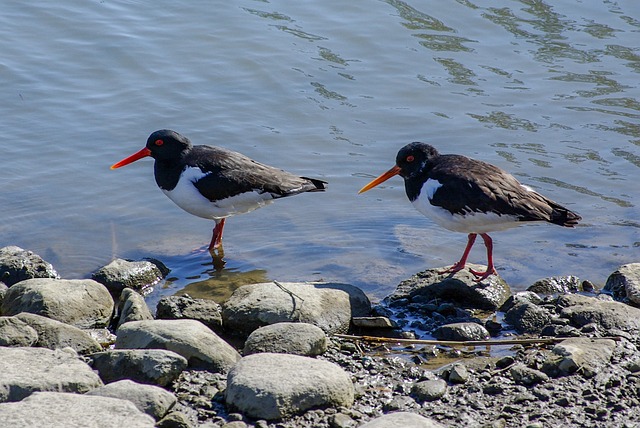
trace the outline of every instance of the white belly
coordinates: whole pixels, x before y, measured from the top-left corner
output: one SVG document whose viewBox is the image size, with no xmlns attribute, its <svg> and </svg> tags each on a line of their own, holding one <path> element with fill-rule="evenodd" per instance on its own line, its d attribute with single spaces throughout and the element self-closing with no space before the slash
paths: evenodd
<svg viewBox="0 0 640 428">
<path fill-rule="evenodd" d="M 439 225 L 449 230 L 466 233 L 486 233 L 494 231 L 502 230 L 518 226 L 522 224 L 515 216 L 499 215 L 495 213 L 467 212 L 464 216 L 460 214 L 453 214 L 449 211 L 445 209 L 431 204 L 431 200 L 435 192 L 441 185 L 437 180 L 429 179 L 424 185 L 418 198 L 412 202 L 413 206 L 421 213 L 432 220 Z"/>
<path fill-rule="evenodd" d="M 179 182 L 174 189 L 170 191 L 161 189 L 176 205 L 193 215 L 208 219 L 220 219 L 234 215 L 248 212 L 270 203 L 273 199 L 270 193 L 249 192 L 216 201 L 211 201 L 204 197 L 193 184 L 198 180 L 206 175 L 198 168 L 187 168 L 181 175 Z"/>
</svg>

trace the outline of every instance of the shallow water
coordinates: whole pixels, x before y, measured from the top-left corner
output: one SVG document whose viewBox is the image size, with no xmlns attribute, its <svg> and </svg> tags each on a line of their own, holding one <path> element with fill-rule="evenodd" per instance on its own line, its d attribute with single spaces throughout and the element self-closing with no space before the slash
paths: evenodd
<svg viewBox="0 0 640 428">
<path fill-rule="evenodd" d="M 262 280 L 333 280 L 359 285 L 374 298 L 388 294 L 400 280 L 424 268 L 448 265 L 459 258 L 467 237 L 438 228 L 410 207 L 400 177 L 359 197 L 355 192 L 373 177 L 392 166 L 398 148 L 413 140 L 428 141 L 444 153 L 461 153 L 499 165 L 539 191 L 580 213 L 585 220 L 574 230 L 549 225 L 529 226 L 494 234 L 497 270 L 517 290 L 544 276 L 572 274 L 601 284 L 618 265 L 640 259 L 640 220 L 638 180 L 640 169 L 640 7 L 636 0 L 575 2 L 511 1 L 455 1 L 299 2 L 242 0 L 237 2 L 65 1 L 55 2 L 9 2 L 0 15 L 0 128 L 3 132 L 2 245 L 18 245 L 43 255 L 66 277 L 85 277 L 115 257 L 157 257 L 173 269 L 168 281 L 159 285 L 149 301 L 180 291 L 221 299 L 240 284 Z M 330 182 L 329 191 L 280 200 L 266 208 L 228 220 L 225 230 L 225 265 L 220 271 L 205 250 L 213 223 L 183 213 L 156 188 L 149 159 L 112 172 L 108 166 L 142 147 L 149 133 L 160 128 L 172 128 L 190 137 L 195 144 L 223 145 L 263 162 Z M 484 250 L 480 244 L 469 260 L 485 263 Z"/>
</svg>

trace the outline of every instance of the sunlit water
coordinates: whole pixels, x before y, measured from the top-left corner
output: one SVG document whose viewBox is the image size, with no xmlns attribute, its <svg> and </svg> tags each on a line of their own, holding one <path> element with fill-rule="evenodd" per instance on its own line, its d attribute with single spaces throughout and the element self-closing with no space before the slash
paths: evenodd
<svg viewBox="0 0 640 428">
<path fill-rule="evenodd" d="M 392 165 L 398 148 L 414 140 L 428 141 L 444 153 L 461 153 L 499 165 L 539 191 L 580 213 L 585 220 L 574 230 L 549 225 L 529 226 L 494 234 L 497 270 L 516 289 L 523 289 L 540 277 L 570 274 L 601 284 L 618 265 L 640 260 L 640 90 L 640 4 L 637 0 L 564 2 L 522 1 L 331 1 L 299 2 L 242 0 L 235 2 L 100 1 L 63 0 L 56 2 L 4 2 L 0 16 L 0 128 L 2 132 L 2 245 L 18 245 L 43 255 L 65 278 L 85 277 L 115 257 L 133 258 L 156 257 L 173 271 L 148 299 L 182 291 L 221 300 L 240 284 L 268 280 L 333 280 L 359 285 L 375 299 L 392 291 L 399 281 L 420 270 L 450 264 L 460 257 L 467 237 L 440 229 L 410 206 L 400 177 L 360 196 L 356 190 Z M 225 267 L 215 266 L 205 249 L 214 224 L 182 212 L 155 187 L 150 159 L 110 172 L 110 164 L 140 149 L 152 130 L 172 128 L 190 137 L 195 144 L 223 145 L 263 162 L 330 182 L 329 191 L 279 200 L 267 208 L 229 219 L 225 231 Z M 484 247 L 473 250 L 470 261 L 485 263 Z"/>
</svg>

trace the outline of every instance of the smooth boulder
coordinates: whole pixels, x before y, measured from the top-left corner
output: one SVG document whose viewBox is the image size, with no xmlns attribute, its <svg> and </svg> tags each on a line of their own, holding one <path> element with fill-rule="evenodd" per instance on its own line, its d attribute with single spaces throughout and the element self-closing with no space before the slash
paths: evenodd
<svg viewBox="0 0 640 428">
<path fill-rule="evenodd" d="M 306 356 L 313 356 L 320 355 L 327 350 L 328 343 L 326 335 L 323 330 L 314 325 L 306 323 L 278 323 L 267 326 L 261 327 L 251 333 L 246 340 L 243 353 L 246 355 L 263 352 L 281 353 L 301 355 Z"/>
<path fill-rule="evenodd" d="M 384 415 L 370 421 L 360 426 L 360 428 L 444 428 L 444 426 L 437 422 L 414 413 L 406 412 L 396 412 Z"/>
<path fill-rule="evenodd" d="M 70 347 L 80 354 L 86 354 L 101 351 L 102 347 L 90 334 L 83 330 L 73 326 L 39 315 L 24 312 L 13 317 L 27 324 L 37 332 L 38 337 L 35 346 L 52 349 L 56 349 Z"/>
<path fill-rule="evenodd" d="M 161 349 L 137 349 L 119 350 L 115 349 L 96 353 L 90 355 L 92 367 L 97 370 L 102 380 L 106 383 L 127 379 L 142 383 L 163 386 L 170 385 L 188 365 L 186 358 L 172 351 Z"/>
</svg>

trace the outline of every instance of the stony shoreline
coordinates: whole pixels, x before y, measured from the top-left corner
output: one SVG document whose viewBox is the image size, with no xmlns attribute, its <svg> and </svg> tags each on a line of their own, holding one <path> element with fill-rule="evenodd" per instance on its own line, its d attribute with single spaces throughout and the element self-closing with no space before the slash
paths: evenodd
<svg viewBox="0 0 640 428">
<path fill-rule="evenodd" d="M 54 427 L 223 427 L 227 428 L 360 427 L 554 427 L 559 426 L 640 427 L 640 263 L 627 264 L 612 273 L 602 289 L 574 276 L 539 280 L 526 291 L 514 293 L 498 275 L 478 284 L 464 271 L 452 276 L 439 275 L 436 269 L 423 271 L 402 282 L 392 294 L 374 307 L 359 288 L 342 283 L 265 283 L 242 286 L 223 304 L 182 296 L 163 297 L 156 308 L 148 308 L 141 291 L 169 273 L 159 260 L 115 261 L 95 272 L 92 279 L 74 280 L 60 279 L 52 266 L 37 255 L 15 246 L 0 249 L 0 426 L 27 427 L 44 424 Z M 507 345 L 451 346 L 442 343 L 545 337 L 554 343 L 519 343 Z M 367 341 L 361 336 L 416 339 L 413 343 Z M 425 336 L 447 342 L 420 342 Z M 343 332 L 360 338 L 344 339 Z"/>
</svg>

